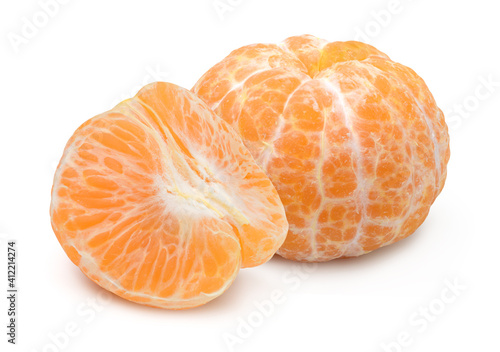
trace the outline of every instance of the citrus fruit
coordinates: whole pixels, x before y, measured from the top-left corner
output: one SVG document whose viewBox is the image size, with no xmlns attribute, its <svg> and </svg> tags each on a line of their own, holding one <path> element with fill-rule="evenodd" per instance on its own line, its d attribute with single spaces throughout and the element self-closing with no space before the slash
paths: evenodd
<svg viewBox="0 0 500 352">
<path fill-rule="evenodd" d="M 192 90 L 220 116 L 235 128 L 254 157 L 276 187 L 284 205 L 290 228 L 286 240 L 278 252 L 282 257 L 302 261 L 327 261 L 335 258 L 358 256 L 402 239 L 413 233 L 425 219 L 433 202 L 443 188 L 449 156 L 449 139 L 443 114 L 423 80 L 411 69 L 396 62 L 372 46 L 358 42 L 328 42 L 309 35 L 288 38 L 281 44 L 259 44 L 246 46 L 234 51 L 202 76 Z"/>
<path fill-rule="evenodd" d="M 128 300 L 152 306 L 175 309 L 199 306 L 220 295 L 231 284 L 240 268 L 256 266 L 269 260 L 284 241 L 288 226 L 282 204 L 272 183 L 257 165 L 235 132 L 191 92 L 172 84 L 158 82 L 146 86 L 132 99 L 124 101 L 111 110 L 89 120 L 79 127 L 68 142 L 56 172 L 52 191 L 51 216 L 53 230 L 69 258 L 91 279 L 104 288 Z"/>
</svg>

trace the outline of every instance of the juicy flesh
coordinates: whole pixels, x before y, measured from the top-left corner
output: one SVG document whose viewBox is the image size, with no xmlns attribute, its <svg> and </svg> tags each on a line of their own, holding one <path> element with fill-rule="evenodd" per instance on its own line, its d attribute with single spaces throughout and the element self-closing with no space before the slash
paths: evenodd
<svg viewBox="0 0 500 352">
<path fill-rule="evenodd" d="M 340 257 L 357 256 L 402 239 L 414 232 L 427 216 L 430 207 L 444 185 L 449 154 L 449 139 L 443 115 L 422 79 L 410 69 L 389 59 L 386 55 L 369 45 L 357 42 L 329 42 L 308 35 L 289 38 L 279 45 L 267 44 L 252 45 L 236 50 L 206 73 L 197 83 L 193 89 L 213 110 L 237 130 L 251 153 L 276 187 L 284 205 L 290 226 L 287 238 L 278 253 L 286 258 L 305 261 L 324 261 Z"/>
<path fill-rule="evenodd" d="M 145 86 L 133 99 L 121 103 L 111 111 L 91 119 L 78 129 L 68 143 L 55 176 L 51 207 L 52 225 L 57 236 L 71 260 L 89 277 L 105 288 L 125 298 L 144 304 L 167 308 L 186 308 L 203 304 L 221 294 L 231 283 L 240 268 L 262 264 L 274 254 L 284 240 L 288 225 L 278 196 L 270 181 L 255 163 L 237 135 L 190 92 L 165 82 Z"/>
</svg>

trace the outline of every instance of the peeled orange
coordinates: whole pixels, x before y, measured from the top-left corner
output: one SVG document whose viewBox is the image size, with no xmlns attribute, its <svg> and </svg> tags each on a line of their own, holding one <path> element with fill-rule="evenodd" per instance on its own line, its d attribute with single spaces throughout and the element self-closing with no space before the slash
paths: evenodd
<svg viewBox="0 0 500 352">
<path fill-rule="evenodd" d="M 70 259 L 91 279 L 104 288 L 128 300 L 156 307 L 179 309 L 199 306 L 220 295 L 233 281 L 240 268 L 256 266 L 269 260 L 284 241 L 288 226 L 282 204 L 271 182 L 255 162 L 235 132 L 190 91 L 171 84 L 155 83 L 143 88 L 134 98 L 124 101 L 110 111 L 92 118 L 78 128 L 68 143 L 56 172 L 52 191 L 51 212 L 52 228 Z"/>
<path fill-rule="evenodd" d="M 309 35 L 287 38 L 282 44 L 256 44 L 237 49 L 203 75 L 192 90 L 239 133 L 248 149 L 276 187 L 284 205 L 290 228 L 285 242 L 278 252 L 282 257 L 302 261 L 325 261 L 336 258 L 358 256 L 402 239 L 413 233 L 425 219 L 433 202 L 443 188 L 449 156 L 449 139 L 443 114 L 423 80 L 411 69 L 396 62 L 372 46 L 358 42 L 328 42 Z"/>
</svg>

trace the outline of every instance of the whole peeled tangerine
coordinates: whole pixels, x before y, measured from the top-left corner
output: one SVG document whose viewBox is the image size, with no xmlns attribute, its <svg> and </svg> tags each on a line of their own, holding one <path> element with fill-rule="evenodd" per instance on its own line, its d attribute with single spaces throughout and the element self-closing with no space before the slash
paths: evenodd
<svg viewBox="0 0 500 352">
<path fill-rule="evenodd" d="M 309 35 L 288 38 L 281 44 L 255 44 L 238 49 L 208 71 L 197 83 L 193 89 L 215 112 L 236 129 L 253 156 L 274 184 L 284 205 L 289 225 L 288 235 L 278 254 L 289 259 L 314 262 L 361 255 L 409 236 L 423 223 L 432 204 L 444 186 L 449 155 L 449 138 L 443 114 L 423 80 L 411 69 L 393 61 L 389 57 L 372 46 L 358 42 L 328 42 Z"/>
</svg>

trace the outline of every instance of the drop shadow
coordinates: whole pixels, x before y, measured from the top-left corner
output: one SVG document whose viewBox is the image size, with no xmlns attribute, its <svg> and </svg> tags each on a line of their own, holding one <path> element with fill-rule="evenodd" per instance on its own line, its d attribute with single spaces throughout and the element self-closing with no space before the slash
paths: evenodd
<svg viewBox="0 0 500 352">
<path fill-rule="evenodd" d="M 266 281 L 255 271 L 243 269 L 238 274 L 235 280 L 222 295 L 204 305 L 190 309 L 178 310 L 163 309 L 136 303 L 123 298 L 106 290 L 88 278 L 84 273 L 80 272 L 82 288 L 86 289 L 94 296 L 106 292 L 110 294 L 110 304 L 128 309 L 132 312 L 136 311 L 142 313 L 168 315 L 182 314 L 182 316 L 209 316 L 222 311 L 235 311 L 241 306 L 242 298 L 254 287 L 264 284 Z M 424 239 L 427 227 L 432 227 L 432 219 L 428 219 L 411 235 L 395 243 L 358 257 L 342 258 L 320 263 L 307 263 L 288 260 L 276 254 L 266 265 L 272 266 L 279 277 L 291 269 L 292 265 L 302 265 L 312 267 L 308 272 L 312 275 L 322 275 L 333 270 L 341 270 L 356 271 L 388 261 L 393 261 L 398 256 L 414 247 L 416 242 Z"/>
<path fill-rule="evenodd" d="M 308 266 L 317 266 L 315 271 L 322 273 L 327 270 L 339 269 L 342 270 L 355 270 L 389 261 L 394 261 L 395 257 L 411 250 L 415 247 L 415 243 L 425 238 L 425 233 L 427 228 L 432 227 L 431 221 L 426 220 L 413 234 L 390 245 L 379 248 L 369 253 L 356 257 L 337 258 L 333 260 L 317 263 L 299 262 L 287 259 L 280 256 L 276 255 L 271 259 L 270 264 L 271 264 L 279 269 L 284 267 L 284 270 L 292 264 L 296 264 Z"/>
<path fill-rule="evenodd" d="M 194 308 L 177 310 L 173 309 L 163 309 L 133 302 L 119 296 L 105 289 L 87 277 L 83 272 L 79 271 L 81 289 L 88 291 L 90 297 L 95 297 L 101 294 L 109 294 L 109 302 L 107 305 L 111 304 L 117 307 L 123 308 L 132 312 L 138 312 L 150 314 L 181 314 L 184 316 L 205 316 L 203 315 L 211 316 L 222 311 L 236 311 L 241 304 L 241 298 L 245 296 L 251 288 L 262 283 L 259 279 L 259 275 L 250 271 L 244 270 L 239 272 L 236 278 L 226 291 L 221 295 L 203 305 Z"/>
</svg>

